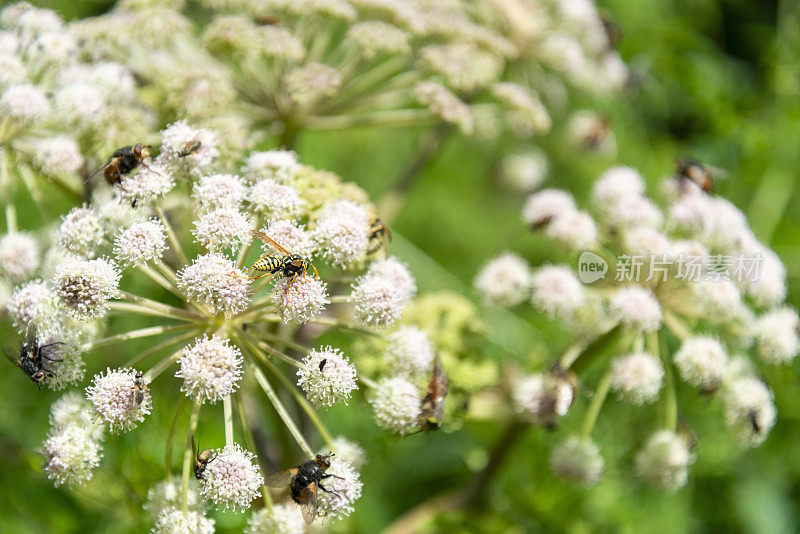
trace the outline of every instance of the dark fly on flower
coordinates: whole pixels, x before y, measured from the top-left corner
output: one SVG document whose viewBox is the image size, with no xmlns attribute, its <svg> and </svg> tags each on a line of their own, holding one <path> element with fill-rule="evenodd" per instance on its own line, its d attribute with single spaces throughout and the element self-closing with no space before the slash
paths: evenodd
<svg viewBox="0 0 800 534">
<path fill-rule="evenodd" d="M 194 474 L 196 479 L 203 479 L 205 470 L 208 465 L 217 456 L 213 450 L 207 449 L 200 452 L 193 435 L 192 434 L 191 440 L 193 456 L 193 466 Z"/>
<path fill-rule="evenodd" d="M 186 143 L 185 147 L 178 153 L 178 157 L 181 158 L 186 157 L 195 153 L 201 148 L 202 144 L 200 140 L 196 139 L 192 139 Z"/>
<path fill-rule="evenodd" d="M 442 368 L 437 354 L 434 364 L 424 398 L 421 403 L 421 408 L 419 418 L 419 425 L 421 430 L 428 432 L 441 428 L 444 410 L 444 403 L 448 388 L 448 383 L 447 378 Z"/>
<path fill-rule="evenodd" d="M 693 183 L 704 192 L 708 193 L 715 187 L 715 179 L 721 178 L 725 175 L 724 171 L 704 164 L 700 161 L 688 158 L 678 158 L 676 161 L 676 178 L 684 191 L 687 186 Z"/>
<path fill-rule="evenodd" d="M 143 376 L 141 371 L 137 371 L 134 378 L 134 402 L 137 407 L 144 401 L 145 395 L 147 391 L 147 386 L 144 381 Z"/>
<path fill-rule="evenodd" d="M 288 485 L 290 489 L 292 500 L 301 506 L 304 519 L 307 524 L 311 524 L 317 516 L 317 495 L 318 489 L 336 495 L 321 484 L 322 480 L 332 477 L 341 478 L 324 472 L 330 467 L 330 459 L 334 454 L 330 453 L 326 455 L 317 455 L 313 460 L 309 460 L 300 465 L 274 473 L 266 478 L 267 487 L 282 488 Z"/>
<path fill-rule="evenodd" d="M 91 176 L 90 179 L 103 171 L 105 179 L 110 185 L 115 186 L 120 184 L 122 180 L 122 176 L 128 175 L 149 157 L 151 146 L 140 143 L 132 146 L 126 146 L 115 150 L 105 165 Z"/>
<path fill-rule="evenodd" d="M 320 361 L 319 366 L 319 371 L 322 372 L 327 362 L 327 358 L 324 358 Z"/>
<path fill-rule="evenodd" d="M 291 283 L 299 276 L 305 277 L 308 270 L 313 269 L 315 274 L 315 278 L 319 279 L 319 275 L 313 264 L 299 255 L 291 253 L 281 246 L 270 237 L 258 231 L 251 231 L 251 234 L 278 251 L 281 255 L 268 253 L 261 256 L 245 273 L 255 270 L 265 274 L 255 277 L 243 276 L 252 280 L 256 280 L 268 275 L 280 273 L 286 278 L 289 278 Z M 241 276 L 235 273 L 232 273 L 237 276 Z"/>
<path fill-rule="evenodd" d="M 55 342 L 44 345 L 39 345 L 36 335 L 36 326 L 29 324 L 26 334 L 26 339 L 21 344 L 19 351 L 16 351 L 12 348 L 8 346 L 3 346 L 3 352 L 10 361 L 22 369 L 32 382 L 36 383 L 38 388 L 41 389 L 45 379 L 52 379 L 57 376 L 49 367 L 50 363 L 63 361 L 60 359 L 53 358 L 49 349 L 57 345 L 64 344 L 61 342 Z"/>
</svg>

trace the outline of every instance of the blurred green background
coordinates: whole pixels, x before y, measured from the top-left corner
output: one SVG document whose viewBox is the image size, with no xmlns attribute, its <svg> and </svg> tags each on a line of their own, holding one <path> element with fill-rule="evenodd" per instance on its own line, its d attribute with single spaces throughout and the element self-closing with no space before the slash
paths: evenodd
<svg viewBox="0 0 800 534">
<path fill-rule="evenodd" d="M 800 205 L 797 201 L 800 127 L 800 14 L 797 1 L 606 0 L 598 3 L 615 18 L 623 34 L 617 49 L 636 74 L 638 85 L 622 95 L 591 106 L 610 118 L 618 146 L 617 159 L 577 152 L 559 127 L 537 141 L 548 153 L 553 165 L 546 186 L 568 188 L 581 201 L 587 198 L 591 182 L 611 164 L 633 165 L 647 178 L 651 193 L 673 168 L 675 156 L 694 156 L 730 173 L 716 190 L 745 211 L 756 234 L 780 255 L 788 267 L 791 305 L 800 306 Z M 578 426 L 587 401 L 583 399 L 555 433 L 536 428 L 527 430 L 487 489 L 488 507 L 445 515 L 426 527 L 432 532 L 798 532 L 800 495 L 800 382 L 796 365 L 760 370 L 775 393 L 779 419 L 766 442 L 756 450 L 740 452 L 726 432 L 719 402 L 702 398 L 688 389 L 679 391 L 682 414 L 690 420 L 701 440 L 687 487 L 668 495 L 651 491 L 631 475 L 632 453 L 655 426 L 652 412 L 609 401 L 594 432 L 608 466 L 604 480 L 593 489 L 575 489 L 552 476 L 547 466 L 548 450 Z M 135 432 L 115 438 L 89 487 L 76 490 L 54 489 L 41 470 L 41 458 L 36 451 L 47 432 L 49 404 L 59 395 L 46 390 L 39 392 L 10 367 L 0 374 L 0 533 L 41 532 L 146 532 L 152 519 L 140 508 L 149 485 L 163 478 L 163 435 L 171 410 L 155 410 L 150 420 Z M 452 289 L 477 302 L 470 281 L 486 259 L 508 248 L 518 251 L 535 265 L 560 258 L 553 244 L 527 231 L 519 218 L 521 197 L 498 183 L 494 171 L 498 155 L 517 146 L 511 138 L 496 144 L 452 138 L 411 190 L 392 228 L 397 237 L 390 250 L 412 264 L 421 292 Z M 364 494 L 352 518 L 336 530 L 371 533 L 383 529 L 408 510 L 443 491 L 465 485 L 485 461 L 487 452 L 502 430 L 503 423 L 468 423 L 457 431 L 393 438 L 378 431 L 364 402 L 353 402 L 348 409 L 333 408 L 323 415 L 334 433 L 357 438 L 370 455 L 363 472 Z M 377 200 L 412 156 L 421 130 L 370 130 L 301 136 L 298 151 L 303 162 L 338 173 L 364 187 Z M 528 370 L 560 352 L 568 338 L 524 305 L 508 314 L 481 310 L 496 345 L 487 346 L 487 357 L 514 357 Z M 56 9 L 66 19 L 104 12 L 107 2 L 54 1 L 33 3 Z M 219 532 L 240 532 L 242 516 L 214 512 Z M 41 224 L 34 210 L 21 209 L 21 228 L 34 228 Z M 126 359 L 126 354 L 87 363 L 90 373 Z M 210 434 L 219 414 L 205 410 Z M 164 406 L 174 405 L 175 397 L 157 399 Z M 574 101 L 571 106 L 578 110 L 589 102 Z M 127 502 L 129 506 L 109 507 L 108 502 Z M 597 378 L 590 372 L 584 379 L 591 385 Z M 141 345 L 130 344 L 125 349 L 135 352 Z M 12 332 L 4 326 L 4 341 Z M 112 332 L 124 325 L 111 323 Z"/>
</svg>

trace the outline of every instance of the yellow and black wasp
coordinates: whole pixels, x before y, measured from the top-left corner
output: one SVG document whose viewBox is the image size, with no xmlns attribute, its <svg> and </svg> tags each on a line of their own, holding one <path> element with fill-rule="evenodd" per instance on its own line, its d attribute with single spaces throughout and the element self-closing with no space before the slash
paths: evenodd
<svg viewBox="0 0 800 534">
<path fill-rule="evenodd" d="M 253 270 L 265 273 L 257 277 L 243 276 L 252 280 L 256 280 L 268 275 L 280 273 L 286 278 L 289 278 L 291 283 L 299 276 L 305 277 L 308 270 L 312 268 L 315 274 L 315 278 L 319 278 L 319 274 L 313 264 L 299 255 L 291 253 L 285 249 L 271 238 L 263 233 L 255 230 L 250 232 L 251 234 L 278 251 L 281 255 L 269 253 L 263 255 L 244 273 L 246 274 Z"/>
<path fill-rule="evenodd" d="M 386 249 L 387 245 L 392 239 L 392 235 L 390 230 L 383 222 L 378 215 L 373 215 L 369 223 L 369 244 L 368 253 L 371 254 L 382 248 Z"/>
</svg>

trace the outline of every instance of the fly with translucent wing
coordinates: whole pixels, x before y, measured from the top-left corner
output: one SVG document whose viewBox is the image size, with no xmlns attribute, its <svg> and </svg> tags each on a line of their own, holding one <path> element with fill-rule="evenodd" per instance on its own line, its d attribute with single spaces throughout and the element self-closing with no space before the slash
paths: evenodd
<svg viewBox="0 0 800 534">
<path fill-rule="evenodd" d="M 290 489 L 292 500 L 301 506 L 304 519 L 307 524 L 311 524 L 317 516 L 317 493 L 319 489 L 328 493 L 333 493 L 320 484 L 323 479 L 337 476 L 324 473 L 330 466 L 330 459 L 334 454 L 330 453 L 326 455 L 317 455 L 314 460 L 309 460 L 300 465 L 274 473 L 266 478 L 267 486 L 275 488 L 283 488 L 288 485 Z"/>
<path fill-rule="evenodd" d="M 439 357 L 437 354 L 426 391 L 426 394 L 421 403 L 421 408 L 419 418 L 419 425 L 421 430 L 428 432 L 441 428 L 444 411 L 444 405 L 445 399 L 448 389 L 448 383 L 447 378 L 442 368 Z"/>
<path fill-rule="evenodd" d="M 281 273 L 285 278 L 289 278 L 291 283 L 299 276 L 305 277 L 308 270 L 312 268 L 315 274 L 315 278 L 319 278 L 319 274 L 313 264 L 304 258 L 297 254 L 292 254 L 264 233 L 255 230 L 250 233 L 276 250 L 281 254 L 276 254 L 268 253 L 261 256 L 246 272 L 246 274 L 253 270 L 265 273 L 255 277 L 245 276 L 245 278 L 256 280 L 272 274 Z"/>
<path fill-rule="evenodd" d="M 53 379 L 57 375 L 50 369 L 49 364 L 53 362 L 58 362 L 62 359 L 53 358 L 49 349 L 57 345 L 64 344 L 60 342 L 55 342 L 44 345 L 39 345 L 36 334 L 36 328 L 33 324 L 29 324 L 27 329 L 25 341 L 21 343 L 19 351 L 7 346 L 3 346 L 3 351 L 6 357 L 14 364 L 22 369 L 32 382 L 36 383 L 40 390 L 45 379 Z"/>
</svg>

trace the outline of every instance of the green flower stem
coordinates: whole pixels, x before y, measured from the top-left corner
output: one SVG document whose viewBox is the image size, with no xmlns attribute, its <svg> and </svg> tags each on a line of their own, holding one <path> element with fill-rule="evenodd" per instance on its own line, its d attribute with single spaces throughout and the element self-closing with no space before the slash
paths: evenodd
<svg viewBox="0 0 800 534">
<path fill-rule="evenodd" d="M 7 147 L 0 151 L 0 183 L 3 192 L 5 207 L 6 231 L 12 233 L 17 231 L 17 225 L 16 208 L 13 199 L 13 193 L 11 177 L 11 166 L 9 160 L 9 156 Z M 6 117 L 3 122 L 4 129 L 9 119 Z"/>
<path fill-rule="evenodd" d="M 131 302 L 152 310 L 160 312 L 164 315 L 196 322 L 200 322 L 205 319 L 197 313 L 187 310 L 171 306 L 121 290 L 120 295 L 125 299 Z"/>
<path fill-rule="evenodd" d="M 589 439 L 596 422 L 602 406 L 606 398 L 610 388 L 611 378 L 611 373 L 609 370 L 603 377 L 598 385 L 591 403 L 587 412 L 582 426 L 581 435 L 584 439 Z"/>
<path fill-rule="evenodd" d="M 377 387 L 377 383 L 368 377 L 361 374 L 358 374 L 358 380 L 363 383 L 368 387 L 372 389 L 376 389 Z"/>
<path fill-rule="evenodd" d="M 191 324 L 176 324 L 178 325 L 160 326 L 156 326 L 130 331 L 101 339 L 85 344 L 81 347 L 82 351 L 87 352 L 101 347 L 128 340 L 154 336 L 166 333 L 174 332 L 196 328 L 196 326 Z"/>
<path fill-rule="evenodd" d="M 199 417 L 200 408 L 202 404 L 199 398 L 195 400 L 191 413 L 189 427 L 184 454 L 182 472 L 181 505 L 184 516 L 188 513 L 188 508 L 187 503 L 189 478 L 193 462 L 192 440 L 196 430 Z"/>
<path fill-rule="evenodd" d="M 245 440 L 248 450 L 255 452 L 257 451 L 256 444 L 244 408 L 244 403 L 240 393 L 233 397 L 234 398 L 241 427 L 243 431 Z M 261 491 L 265 506 L 270 513 L 272 509 L 272 499 L 267 487 L 265 484 L 261 486 Z"/>
<path fill-rule="evenodd" d="M 153 202 L 153 207 L 157 215 L 165 227 L 172 248 L 179 260 L 181 264 L 185 265 L 189 264 L 184 253 L 168 219 L 164 212 L 157 202 Z"/>
<path fill-rule="evenodd" d="M 562 369 L 569 369 L 572 365 L 585 349 L 586 345 L 583 341 L 579 340 L 574 343 L 567 348 L 559 360 L 559 364 Z"/>
<path fill-rule="evenodd" d="M 313 458 L 314 454 L 311 448 L 293 421 L 260 368 L 254 365 L 252 366 L 255 377 L 260 386 L 270 401 L 292 436 L 303 451 L 309 458 Z"/>
<path fill-rule="evenodd" d="M 174 270 L 160 259 L 154 260 L 154 264 L 161 272 L 164 276 L 177 286 L 177 278 Z"/>
<path fill-rule="evenodd" d="M 152 382 L 156 378 L 171 365 L 177 361 L 183 352 L 184 348 L 182 347 L 169 356 L 165 358 L 144 374 L 144 379 L 148 382 Z"/>
<path fill-rule="evenodd" d="M 172 448 L 174 436 L 178 421 L 183 405 L 185 397 L 182 393 L 179 396 L 170 425 L 167 436 L 165 451 L 165 461 L 166 479 L 171 482 L 172 476 Z"/>
<path fill-rule="evenodd" d="M 606 332 L 587 345 L 577 356 L 571 357 L 572 361 L 569 365 L 565 365 L 562 360 L 562 367 L 565 369 L 571 369 L 574 373 L 579 373 L 586 369 L 593 361 L 617 347 L 622 342 L 626 332 L 622 326 L 617 325 Z"/>
<path fill-rule="evenodd" d="M 665 311 L 663 318 L 664 323 L 671 332 L 682 341 L 691 338 L 693 335 L 688 326 L 675 314 L 669 311 Z"/>
<path fill-rule="evenodd" d="M 322 325 L 339 327 L 345 329 L 378 337 L 384 337 L 379 333 L 368 328 L 342 322 L 334 318 L 322 317 L 317 317 L 308 322 L 310 323 Z"/>
<path fill-rule="evenodd" d="M 247 340 L 241 339 L 240 340 L 253 346 L 254 350 L 257 346 L 262 351 L 266 352 L 291 365 L 297 368 L 301 368 L 301 363 L 297 360 L 272 347 L 265 342 L 256 338 L 243 330 L 237 329 L 236 335 L 247 338 Z M 285 342 L 281 340 L 282 343 Z"/>
<path fill-rule="evenodd" d="M 233 426 L 232 405 L 231 395 L 228 395 L 223 398 L 224 423 L 226 446 L 232 446 L 234 442 Z"/>
<path fill-rule="evenodd" d="M 187 320 L 182 316 L 178 316 L 172 313 L 161 310 L 157 310 L 152 308 L 139 305 L 128 302 L 114 301 L 108 303 L 110 311 L 124 312 L 128 312 L 148 316 L 162 317 L 177 320 Z"/>
<path fill-rule="evenodd" d="M 277 335 L 264 331 L 259 331 L 258 336 L 268 341 L 275 343 L 279 343 L 290 349 L 300 353 L 306 354 L 310 353 L 311 349 L 293 341 L 289 339 L 284 339 Z"/>
<path fill-rule="evenodd" d="M 169 280 L 151 268 L 144 264 L 137 264 L 136 267 L 152 280 L 163 288 L 180 298 L 184 298 L 184 296 L 178 289 L 174 282 Z"/>
<path fill-rule="evenodd" d="M 654 332 L 648 340 L 649 345 L 655 348 L 655 354 L 660 354 L 665 373 L 664 417 L 664 425 L 665 429 L 673 430 L 677 428 L 678 416 L 676 385 L 673 369 L 666 345 L 666 341 L 663 335 L 659 336 Z"/>
<path fill-rule="evenodd" d="M 320 435 L 327 445 L 332 448 L 332 436 L 320 418 L 317 412 L 305 397 L 275 366 L 272 362 L 268 360 L 263 360 L 264 365 L 275 375 L 284 387 L 288 389 L 300 407 L 304 411 L 318 431 Z"/>
<path fill-rule="evenodd" d="M 329 297 L 330 304 L 331 303 L 348 303 L 353 301 L 353 299 L 351 295 L 334 295 Z"/>
<path fill-rule="evenodd" d="M 154 346 L 138 355 L 130 360 L 125 365 L 125 367 L 133 367 L 150 356 L 159 352 L 165 348 L 177 344 L 182 343 L 200 334 L 202 330 L 198 329 L 182 335 L 172 337 L 159 344 Z"/>
</svg>

